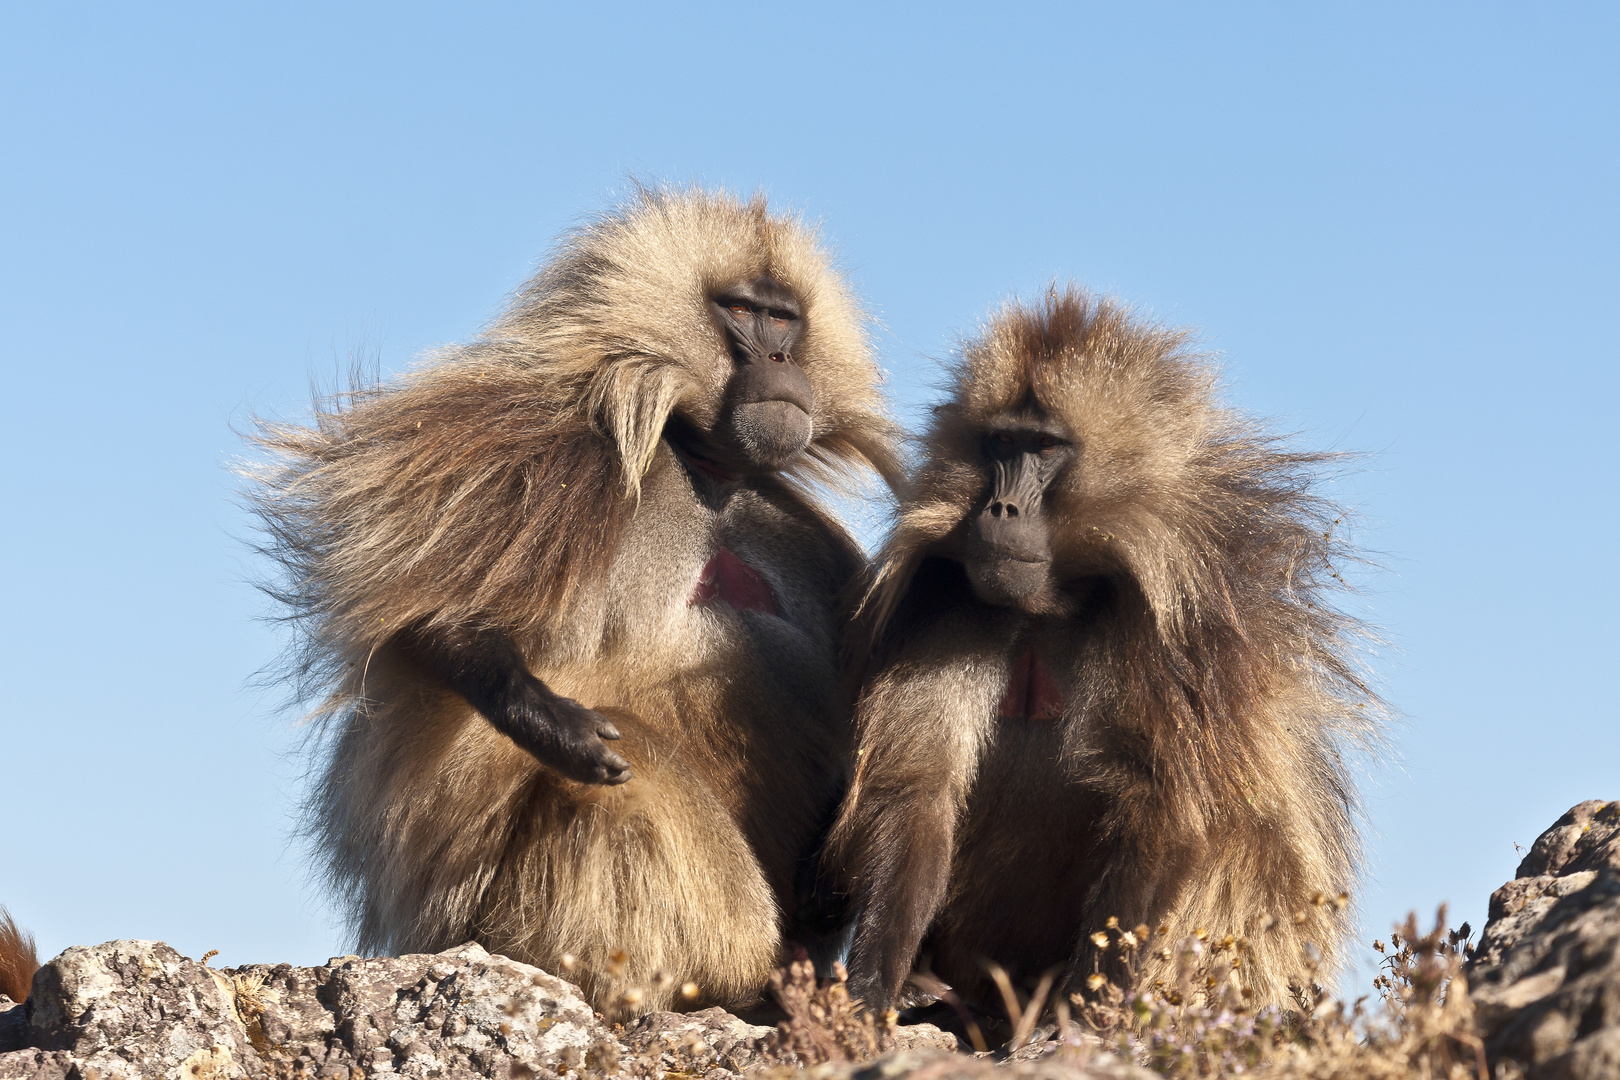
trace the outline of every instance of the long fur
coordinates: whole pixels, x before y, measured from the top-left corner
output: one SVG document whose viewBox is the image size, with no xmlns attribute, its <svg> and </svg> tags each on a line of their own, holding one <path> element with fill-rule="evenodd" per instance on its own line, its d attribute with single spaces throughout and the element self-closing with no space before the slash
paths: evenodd
<svg viewBox="0 0 1620 1080">
<path fill-rule="evenodd" d="M 522 634 L 566 617 L 609 566 L 667 421 L 678 412 L 707 429 L 718 410 L 724 350 L 704 305 L 709 288 L 771 272 L 799 288 L 809 330 L 797 357 L 819 393 L 812 446 L 785 475 L 800 488 L 852 483 L 869 467 L 893 485 L 901 474 L 892 425 L 883 411 L 859 305 L 810 230 L 795 219 L 770 215 L 762 198 L 743 203 L 716 193 L 641 190 L 629 204 L 576 230 L 477 342 L 440 351 L 397 384 L 364 387 L 317 406 L 314 426 L 264 424 L 257 440 L 273 464 L 253 471 L 253 503 L 270 541 L 264 548 L 285 570 L 275 594 L 302 632 L 301 669 L 315 692 L 409 623 L 457 625 L 488 619 Z"/>
<path fill-rule="evenodd" d="M 892 481 L 900 473 L 893 426 L 884 414 L 860 308 L 809 228 L 753 202 L 697 191 L 640 191 L 629 203 L 577 230 L 477 341 L 442 351 L 396 383 L 363 389 L 318 408 L 314 426 L 266 425 L 258 437 L 272 461 L 256 472 L 255 503 L 281 574 L 275 587 L 301 637 L 295 669 L 319 716 L 335 721 L 308 821 L 365 950 L 439 949 L 469 937 L 555 970 L 565 952 L 580 956 L 582 980 L 598 1004 L 658 971 L 700 982 L 705 1002 L 747 1001 L 773 963 L 793 862 L 834 792 L 848 736 L 831 706 L 836 626 L 832 601 L 862 564 L 858 550 L 807 492 L 816 485 L 851 483 L 869 469 Z M 703 430 L 714 425 L 732 361 L 706 304 L 713 290 L 768 275 L 793 289 L 804 307 L 805 336 L 795 354 L 815 390 L 812 446 L 784 475 L 747 485 L 711 515 L 663 439 L 672 417 Z M 394 634 L 407 625 L 496 626 L 518 639 L 532 670 L 557 690 L 615 715 L 637 777 L 623 788 L 597 789 L 562 781 L 498 734 L 453 694 L 421 680 L 390 646 Z M 783 619 L 689 608 L 686 597 L 718 534 L 772 581 Z M 645 996 L 646 1009 L 669 1003 L 672 990 Z"/>
<path fill-rule="evenodd" d="M 880 555 L 851 651 L 865 686 L 857 716 L 859 766 L 829 853 L 865 909 L 852 967 L 877 965 L 884 924 L 926 923 L 946 978 L 977 982 L 985 959 L 1038 975 L 1045 965 L 1067 965 L 1071 985 L 1094 967 L 1086 939 L 1110 918 L 1249 937 L 1257 961 L 1238 973 L 1262 1000 L 1275 1001 L 1332 973 L 1349 925 L 1348 913 L 1316 900 L 1352 886 L 1359 858 L 1354 792 L 1343 753 L 1376 742 L 1381 705 L 1354 660 L 1362 628 L 1329 600 L 1347 558 L 1338 509 L 1315 493 L 1323 455 L 1288 452 L 1254 423 L 1218 404 L 1212 365 L 1189 346 L 1188 334 L 1136 319 L 1120 304 L 1069 288 L 1033 306 L 1009 305 L 963 351 L 951 401 L 937 408 L 891 538 Z M 989 487 L 978 447 L 992 418 L 1034 403 L 1070 427 L 1080 455 L 1047 497 L 1058 567 L 1103 581 L 1101 600 L 1053 629 L 978 603 L 946 557 Z M 1017 728 L 994 718 L 1022 634 L 1038 635 L 1059 654 L 1069 699 L 1061 722 Z M 950 879 L 931 893 L 904 885 L 932 868 Z M 1155 948 L 1141 957 L 1148 983 L 1169 975 Z"/>
<path fill-rule="evenodd" d="M 26 1000 L 30 995 L 33 976 L 39 967 L 34 937 L 20 929 L 7 909 L 0 907 L 0 995 L 18 1002 Z"/>
</svg>

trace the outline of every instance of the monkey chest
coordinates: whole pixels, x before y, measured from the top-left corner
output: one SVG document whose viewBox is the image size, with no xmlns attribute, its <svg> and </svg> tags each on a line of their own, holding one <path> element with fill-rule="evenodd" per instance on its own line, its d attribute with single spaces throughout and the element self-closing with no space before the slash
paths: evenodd
<svg viewBox="0 0 1620 1080">
<path fill-rule="evenodd" d="M 1025 646 L 1011 666 L 997 707 L 996 718 L 1001 721 L 1055 721 L 1061 719 L 1065 711 L 1066 695 L 1051 667 L 1033 646 Z"/>
<path fill-rule="evenodd" d="M 780 608 L 770 582 L 765 575 L 726 546 L 720 546 L 703 565 L 688 595 L 688 606 L 719 604 L 739 612 L 752 611 L 774 617 L 780 617 Z"/>
</svg>

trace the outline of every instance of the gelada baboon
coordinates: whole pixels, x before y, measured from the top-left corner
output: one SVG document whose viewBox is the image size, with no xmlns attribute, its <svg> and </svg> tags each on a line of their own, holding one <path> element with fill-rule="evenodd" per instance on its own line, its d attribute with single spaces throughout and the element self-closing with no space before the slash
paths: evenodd
<svg viewBox="0 0 1620 1080">
<path fill-rule="evenodd" d="M 994 961 L 1027 984 L 1054 970 L 1061 990 L 1082 991 L 1096 971 L 1120 975 L 1089 937 L 1116 916 L 1123 926 L 1250 935 L 1257 964 L 1238 973 L 1264 1002 L 1316 977 L 1301 947 L 1314 942 L 1330 965 L 1347 917 L 1312 894 L 1348 885 L 1357 856 L 1352 793 L 1340 749 L 1373 731 L 1366 714 L 1377 706 L 1349 657 L 1359 627 L 1324 601 L 1339 551 L 1332 508 L 1309 490 L 1320 456 L 1285 452 L 1252 424 L 1215 403 L 1213 372 L 1180 332 L 1142 323 L 1119 305 L 1070 288 L 1033 307 L 1009 305 L 962 354 L 953 399 L 938 408 L 857 621 L 855 654 L 867 660 L 856 717 L 859 764 L 829 848 L 829 863 L 846 883 L 859 916 L 850 964 L 853 991 L 880 1010 L 896 1003 L 921 945 L 936 977 L 989 1007 L 986 965 Z M 1139 954 L 1144 979 L 1164 978 L 1159 940 Z M 1260 933 L 1267 915 L 1283 920 L 1272 933 Z"/>
<path fill-rule="evenodd" d="M 699 192 L 650 191 L 574 234 L 476 342 L 447 350 L 401 379 L 317 409 L 315 427 L 267 426 L 259 436 L 276 461 L 263 472 L 255 501 L 282 569 L 281 594 L 303 634 L 302 673 L 332 731 L 309 822 L 365 951 L 433 951 L 474 938 L 496 953 L 575 975 L 597 1006 L 666 1007 L 686 982 L 700 989 L 687 1005 L 746 1003 L 765 984 L 795 910 L 795 894 L 847 782 L 848 714 L 838 703 L 839 594 L 865 562 L 846 534 L 806 492 L 806 484 L 898 475 L 897 459 L 858 305 L 810 230 L 753 202 Z"/>
</svg>

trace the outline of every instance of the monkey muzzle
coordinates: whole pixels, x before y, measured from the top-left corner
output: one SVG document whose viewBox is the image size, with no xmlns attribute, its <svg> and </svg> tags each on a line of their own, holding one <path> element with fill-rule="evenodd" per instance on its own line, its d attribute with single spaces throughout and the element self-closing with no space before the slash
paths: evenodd
<svg viewBox="0 0 1620 1080">
<path fill-rule="evenodd" d="M 972 587 L 981 600 L 991 605 L 1027 608 L 1048 589 L 1052 576 L 1052 555 L 1048 525 L 1041 500 L 1043 485 L 1038 471 L 1027 458 L 998 464 L 988 503 L 971 524 L 965 547 L 964 565 Z"/>
<path fill-rule="evenodd" d="M 733 439 L 751 465 L 775 470 L 785 466 L 806 449 L 812 438 L 813 389 L 806 374 L 785 352 L 779 351 L 741 363 L 730 382 L 725 419 Z"/>
</svg>

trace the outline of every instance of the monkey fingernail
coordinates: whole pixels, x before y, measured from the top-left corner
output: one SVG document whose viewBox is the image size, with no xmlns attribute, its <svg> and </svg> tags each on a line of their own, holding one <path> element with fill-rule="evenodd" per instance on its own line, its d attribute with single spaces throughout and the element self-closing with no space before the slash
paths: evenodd
<svg viewBox="0 0 1620 1080">
<path fill-rule="evenodd" d="M 618 729 L 612 723 L 606 723 L 598 727 L 598 735 L 605 740 L 615 741 L 621 739 L 621 735 Z"/>
</svg>

